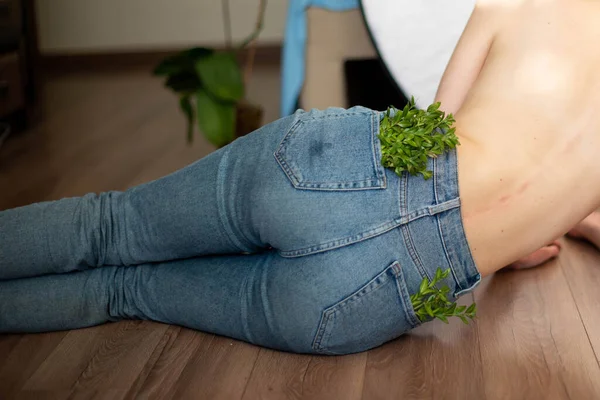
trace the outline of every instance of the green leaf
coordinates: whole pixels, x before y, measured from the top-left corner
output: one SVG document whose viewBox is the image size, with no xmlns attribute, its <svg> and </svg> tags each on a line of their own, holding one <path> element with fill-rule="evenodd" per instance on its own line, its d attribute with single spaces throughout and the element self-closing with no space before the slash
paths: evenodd
<svg viewBox="0 0 600 400">
<path fill-rule="evenodd" d="M 165 86 L 166 86 L 175 92 L 180 93 L 188 93 L 188 94 L 196 92 L 197 90 L 201 88 L 201 83 L 198 77 L 195 73 L 191 72 L 181 72 L 168 77 Z"/>
<path fill-rule="evenodd" d="M 430 317 L 434 317 L 434 316 L 433 312 L 429 303 L 425 303 L 424 306 L 425 310 Z"/>
<path fill-rule="evenodd" d="M 419 288 L 419 293 L 423 294 L 427 288 L 429 282 L 427 277 L 424 277 L 422 281 Z"/>
<path fill-rule="evenodd" d="M 436 315 L 436 318 L 440 319 L 442 321 L 447 324 L 449 323 L 448 319 L 445 316 L 441 315 Z"/>
<path fill-rule="evenodd" d="M 210 94 L 220 100 L 235 102 L 241 99 L 244 95 L 244 85 L 240 68 L 233 53 L 214 53 L 209 56 L 201 58 L 196 62 L 195 67 L 196 71 L 204 85 Z"/>
<path fill-rule="evenodd" d="M 193 143 L 194 123 L 194 111 L 190 95 L 185 95 L 180 97 L 180 107 L 186 117 L 187 121 L 187 139 L 188 143 Z"/>
<path fill-rule="evenodd" d="M 197 60 L 213 53 L 213 50 L 207 48 L 198 47 L 182 51 L 174 55 L 167 57 L 158 64 L 153 71 L 153 74 L 157 76 L 168 76 L 185 72 L 194 72 L 194 65 Z"/>
<path fill-rule="evenodd" d="M 457 316 L 461 319 L 464 324 L 468 325 L 468 320 L 463 316 L 461 315 Z"/>
<path fill-rule="evenodd" d="M 201 131 L 205 136 L 209 142 L 218 147 L 224 146 L 234 140 L 235 132 L 235 103 L 227 103 L 219 101 L 210 96 L 205 90 L 201 89 L 196 92 L 197 117 L 199 126 Z"/>
<path fill-rule="evenodd" d="M 435 157 L 455 147 L 459 142 L 452 127 L 454 121 L 451 116 L 445 117 L 445 113 L 439 110 L 440 103 L 432 104 L 426 111 L 415 108 L 414 100 L 412 97 L 402 111 L 389 108 L 381 121 L 379 136 L 381 141 L 382 155 L 382 165 L 392 169 L 399 175 L 405 171 L 413 175 L 421 174 L 425 180 L 432 178 L 432 172 L 427 170 L 427 157 Z"/>
<path fill-rule="evenodd" d="M 467 314 L 471 314 L 475 312 L 476 310 L 476 303 L 471 304 L 467 309 L 466 312 Z"/>
</svg>

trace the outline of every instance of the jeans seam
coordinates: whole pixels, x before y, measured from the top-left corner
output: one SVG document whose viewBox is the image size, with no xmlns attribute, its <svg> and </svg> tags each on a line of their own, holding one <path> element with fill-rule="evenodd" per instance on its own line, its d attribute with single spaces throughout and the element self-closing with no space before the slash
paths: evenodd
<svg viewBox="0 0 600 400">
<path fill-rule="evenodd" d="M 355 111 L 357 112 L 346 112 L 335 114 L 331 114 L 329 113 L 325 115 L 319 116 L 312 116 L 307 114 L 309 113 L 305 113 L 299 117 L 305 120 L 314 120 L 336 118 L 344 118 L 348 116 L 361 115 L 369 114 L 372 112 L 363 111 L 365 112 L 361 112 Z"/>
<path fill-rule="evenodd" d="M 52 266 L 57 264 L 56 259 L 52 251 L 52 247 L 50 243 L 50 236 L 47 228 L 47 224 L 43 224 L 43 228 L 45 239 L 45 243 L 47 247 L 48 251 L 49 256 L 50 255 L 51 262 Z M 42 213 L 42 217 L 41 220 L 45 220 L 46 209 L 43 209 Z"/>
<path fill-rule="evenodd" d="M 117 214 L 121 216 L 121 220 L 123 221 L 123 225 L 128 226 L 127 220 L 128 216 L 127 207 L 124 206 L 124 201 L 128 200 L 123 198 L 126 194 L 121 194 L 119 200 L 120 201 L 112 202 L 115 204 L 111 204 L 111 229 L 115 228 L 113 218 L 116 215 L 113 209 L 113 205 L 119 208 Z M 130 244 L 130 240 L 129 236 L 125 233 L 119 232 L 120 238 L 124 238 L 126 245 L 128 260 L 129 264 L 133 263 L 134 258 L 132 255 L 132 247 Z M 127 263 L 123 260 L 123 255 L 118 251 L 115 251 L 123 265 Z M 118 229 L 121 227 L 117 221 L 117 223 Z"/>
<path fill-rule="evenodd" d="M 314 341 L 312 346 L 314 350 L 321 352 L 325 351 L 322 346 L 322 340 L 323 342 L 326 327 L 330 318 L 334 313 L 332 312 L 328 312 L 325 309 L 322 313 L 318 328 L 316 334 Z"/>
<path fill-rule="evenodd" d="M 402 222 L 392 221 L 375 228 L 359 234 L 351 236 L 333 240 L 323 243 L 295 250 L 279 250 L 279 254 L 283 257 L 291 258 L 303 256 L 332 250 L 373 238 L 392 230 L 402 224 Z"/>
<path fill-rule="evenodd" d="M 371 113 L 371 137 L 372 145 L 373 165 L 377 166 L 382 158 L 379 150 L 379 146 L 377 146 L 379 127 L 379 113 Z M 386 177 L 384 168 L 375 168 L 375 172 L 377 177 L 379 181 L 381 181 L 384 188 L 387 187 Z M 378 162 L 377 156 L 380 160 Z"/>
<path fill-rule="evenodd" d="M 223 173 L 224 165 L 229 157 L 229 152 L 225 151 L 219 163 L 217 174 L 216 193 L 217 199 L 216 199 L 219 216 L 219 220 L 224 231 L 226 233 L 226 237 L 233 246 L 238 248 L 241 251 L 253 251 L 248 247 L 244 246 L 242 242 L 236 238 L 235 234 L 228 224 L 227 221 L 226 204 L 224 190 L 225 179 L 223 179 Z"/>
<path fill-rule="evenodd" d="M 421 275 L 422 276 L 426 276 L 430 278 L 424 266 L 422 261 L 419 256 L 414 245 L 414 242 L 412 238 L 408 224 L 401 226 L 402 233 L 406 247 L 410 256 Z"/>
<path fill-rule="evenodd" d="M 274 153 L 274 157 L 285 173 L 288 177 L 293 186 L 296 187 L 299 183 L 299 181 L 292 169 L 286 161 L 280 154 L 285 145 L 289 140 L 293 131 L 301 124 L 302 124 L 302 120 L 298 119 L 295 123 L 292 124 L 279 144 L 276 149 Z"/>
<path fill-rule="evenodd" d="M 405 246 L 415 265 L 421 274 L 421 276 L 428 276 L 421 259 L 416 251 L 408 223 L 401 227 L 401 231 Z M 401 190 L 402 194 L 400 208 L 401 206 L 401 215 L 408 215 L 408 177 L 407 173 L 403 173 L 401 184 L 402 185 Z"/>
<path fill-rule="evenodd" d="M 443 223 L 442 221 L 443 215 L 436 215 L 436 222 L 438 227 L 438 231 L 444 253 L 444 255 L 452 273 L 453 278 L 456 284 L 460 288 L 459 292 L 463 290 L 462 286 L 459 280 L 456 275 L 455 268 L 452 262 L 451 258 L 448 253 L 448 247 L 447 247 L 444 235 Z M 434 186 L 435 200 L 437 206 L 439 204 L 438 187 L 438 179 L 439 170 L 438 163 L 439 159 L 434 159 L 433 165 L 434 169 L 433 173 L 434 179 Z M 460 202 L 457 203 L 460 205 Z"/>
<path fill-rule="evenodd" d="M 402 268 L 397 262 L 396 265 L 393 269 L 396 279 L 396 283 L 399 296 L 402 302 L 405 315 L 410 322 L 413 326 L 413 328 L 419 326 L 421 322 L 414 311 L 410 297 L 410 293 L 403 272 Z M 403 290 L 400 286 L 403 282 L 405 290 Z M 411 314 L 410 310 L 413 310 Z"/>
<path fill-rule="evenodd" d="M 398 218 L 392 222 L 388 222 L 370 230 L 368 230 L 356 235 L 335 239 L 319 244 L 293 250 L 278 250 L 279 255 L 286 258 L 291 258 L 300 257 L 308 255 L 332 250 L 340 248 L 373 238 L 399 227 L 407 226 L 411 222 L 424 217 L 432 216 L 432 210 L 438 212 L 433 207 L 425 207 L 415 211 L 408 215 Z M 441 205 L 443 209 L 452 209 L 457 207 L 457 201 L 449 201 L 447 206 Z"/>
</svg>

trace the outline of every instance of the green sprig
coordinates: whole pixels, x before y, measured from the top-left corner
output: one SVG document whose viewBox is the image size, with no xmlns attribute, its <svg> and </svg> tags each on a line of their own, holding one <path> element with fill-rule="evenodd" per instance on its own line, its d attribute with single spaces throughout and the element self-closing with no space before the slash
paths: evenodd
<svg viewBox="0 0 600 400">
<path fill-rule="evenodd" d="M 465 306 L 457 306 L 457 304 L 448 300 L 449 286 L 444 286 L 438 289 L 437 284 L 449 276 L 450 269 L 443 271 L 438 267 L 434 278 L 431 282 L 426 276 L 421 282 L 418 293 L 411 296 L 411 303 L 420 321 L 424 322 L 432 318 L 436 318 L 448 324 L 448 318 L 454 316 L 459 318 L 466 324 L 467 324 L 476 317 L 476 303 L 471 304 L 469 307 Z"/>
<path fill-rule="evenodd" d="M 399 175 L 406 171 L 413 175 L 421 174 L 427 180 L 433 175 L 431 171 L 427 170 L 427 157 L 434 158 L 446 151 L 453 149 L 460 144 L 453 127 L 455 120 L 452 114 L 446 114 L 439 110 L 440 102 L 432 104 L 426 110 L 416 109 L 414 96 L 402 111 L 390 107 L 381 121 L 379 138 L 381 142 L 382 154 L 382 163 L 384 167 L 391 168 Z"/>
</svg>

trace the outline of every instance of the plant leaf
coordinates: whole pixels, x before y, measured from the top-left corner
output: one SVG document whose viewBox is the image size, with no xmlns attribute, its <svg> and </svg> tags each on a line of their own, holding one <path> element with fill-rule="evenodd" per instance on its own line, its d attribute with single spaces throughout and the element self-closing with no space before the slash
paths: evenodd
<svg viewBox="0 0 600 400">
<path fill-rule="evenodd" d="M 195 63 L 195 69 L 203 84 L 210 94 L 220 100 L 236 102 L 242 98 L 244 94 L 244 86 L 240 69 L 233 53 L 215 53 L 200 59 Z"/>
<path fill-rule="evenodd" d="M 181 72 L 169 76 L 166 81 L 165 86 L 166 86 L 175 92 L 180 93 L 192 94 L 201 88 L 201 83 L 197 75 L 193 72 Z"/>
<path fill-rule="evenodd" d="M 419 293 L 424 294 L 424 293 L 428 286 L 428 280 L 426 276 L 422 281 L 420 285 L 419 292 Z"/>
<path fill-rule="evenodd" d="M 476 310 L 476 303 L 473 303 L 467 308 L 466 313 L 469 314 L 474 313 Z"/>
<path fill-rule="evenodd" d="M 429 303 L 425 303 L 424 306 L 425 310 L 430 317 L 434 317 L 434 316 L 433 312 Z"/>
<path fill-rule="evenodd" d="M 182 111 L 186 117 L 187 121 L 187 140 L 190 145 L 193 141 L 194 125 L 194 119 L 195 115 L 190 95 L 184 95 L 180 97 L 180 107 Z"/>
<path fill-rule="evenodd" d="M 197 119 L 200 129 L 210 143 L 218 147 L 224 146 L 234 140 L 235 124 L 235 103 L 230 103 L 220 102 L 210 96 L 205 90 L 201 89 L 196 92 Z"/>
<path fill-rule="evenodd" d="M 157 76 L 168 76 L 185 72 L 194 72 L 194 65 L 197 60 L 213 53 L 213 50 L 207 48 L 197 47 L 195 48 L 187 49 L 164 59 L 157 65 L 153 71 L 153 74 Z"/>
</svg>

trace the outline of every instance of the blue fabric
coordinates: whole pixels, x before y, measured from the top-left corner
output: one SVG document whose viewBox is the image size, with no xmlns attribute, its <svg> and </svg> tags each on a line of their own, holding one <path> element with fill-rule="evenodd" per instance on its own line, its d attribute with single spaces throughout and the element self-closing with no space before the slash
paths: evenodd
<svg viewBox="0 0 600 400">
<path fill-rule="evenodd" d="M 480 279 L 469 249 L 462 224 L 458 191 L 456 151 L 449 152 L 430 160 L 428 167 L 435 175 L 427 181 L 419 176 L 398 175 L 382 166 L 378 135 L 381 113 L 358 107 L 349 110 L 335 109 L 297 113 L 274 122 L 172 174 L 122 192 L 110 192 L 30 205 L 0 212 L 0 332 L 35 332 L 78 328 L 126 319 L 148 319 L 219 334 L 267 347 L 302 353 L 343 354 L 364 351 L 393 339 L 420 324 L 410 300 L 425 275 L 431 279 L 438 267 L 452 272 L 445 282 L 455 296 L 470 290 Z"/>
<path fill-rule="evenodd" d="M 282 70 L 282 82 L 280 111 L 282 117 L 290 115 L 295 111 L 296 103 L 301 91 L 304 80 L 305 68 L 305 49 L 307 33 L 306 13 L 306 9 L 310 7 L 316 7 L 334 11 L 344 11 L 359 8 L 359 0 L 290 0 L 288 10 L 283 51 Z"/>
</svg>

